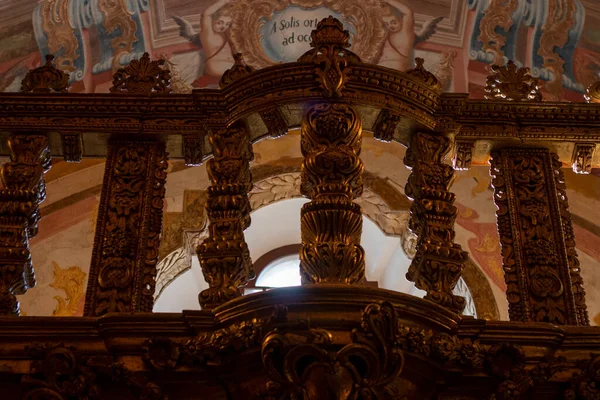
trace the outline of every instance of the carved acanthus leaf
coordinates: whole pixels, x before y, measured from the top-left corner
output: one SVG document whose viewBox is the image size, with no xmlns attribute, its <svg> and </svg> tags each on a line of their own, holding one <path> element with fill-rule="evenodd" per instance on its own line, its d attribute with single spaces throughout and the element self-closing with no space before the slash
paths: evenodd
<svg viewBox="0 0 600 400">
<path fill-rule="evenodd" d="M 511 59 L 505 66 L 495 65 L 491 67 L 493 73 L 488 76 L 485 89 L 486 94 L 485 98 L 489 100 L 493 99 L 514 101 L 542 101 L 539 80 L 531 76 L 529 72 L 529 68 L 523 67 L 519 68 Z"/>
<path fill-rule="evenodd" d="M 69 83 L 69 74 L 57 69 L 53 64 L 54 55 L 47 55 L 45 65 L 29 71 L 21 83 L 21 92 L 48 92 L 65 93 L 68 91 Z"/>
<path fill-rule="evenodd" d="M 148 94 L 153 93 L 166 94 L 170 93 L 170 71 L 162 66 L 166 63 L 163 59 L 151 61 L 148 53 L 144 53 L 141 59 L 137 60 L 132 60 L 128 66 L 117 70 L 113 77 L 113 85 L 109 92 L 116 93 Z"/>
</svg>

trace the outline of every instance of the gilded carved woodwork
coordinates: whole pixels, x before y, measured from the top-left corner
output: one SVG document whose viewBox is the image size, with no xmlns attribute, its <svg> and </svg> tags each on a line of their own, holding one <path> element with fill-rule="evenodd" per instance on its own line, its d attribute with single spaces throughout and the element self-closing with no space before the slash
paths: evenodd
<svg viewBox="0 0 600 400">
<path fill-rule="evenodd" d="M 62 148 L 63 157 L 66 162 L 71 162 L 76 163 L 81 162 L 83 156 L 83 152 L 82 135 L 79 133 L 64 133 L 60 135 Z"/>
<path fill-rule="evenodd" d="M 54 57 L 53 55 L 46 55 L 46 63 L 42 66 L 29 71 L 21 83 L 21 92 L 49 93 L 54 92 L 59 93 L 65 93 L 68 91 L 69 83 L 69 74 L 65 73 L 61 70 L 56 68 L 53 63 Z"/>
<path fill-rule="evenodd" d="M 453 168 L 443 163 L 443 159 L 450 149 L 450 139 L 442 135 L 424 132 L 413 134 L 404 160 L 405 164 L 411 171 L 405 190 L 407 197 L 413 201 L 411 208 L 411 218 L 408 226 L 417 236 L 416 252 L 406 276 L 408 280 L 415 282 L 416 287 L 427 292 L 425 299 L 430 300 L 458 313 L 463 310 L 465 303 L 464 298 L 452 294 L 467 260 L 468 256 L 454 240 L 454 222 L 457 215 L 457 208 L 453 205 L 456 196 L 448 190 L 455 176 Z"/>
<path fill-rule="evenodd" d="M 350 65 L 362 63 L 360 59 L 355 53 L 347 49 L 350 47 L 350 35 L 349 31 L 343 29 L 343 24 L 335 18 L 329 16 L 319 22 L 316 29 L 311 32 L 311 41 L 310 45 L 312 49 L 307 52 L 298 59 L 298 63 L 309 63 L 316 64 L 315 73 L 318 77 L 318 81 L 325 97 L 337 97 L 341 96 L 342 91 L 349 78 L 348 71 Z"/>
<path fill-rule="evenodd" d="M 35 285 L 35 280 L 29 245 L 29 240 L 37 235 L 40 216 L 39 205 L 46 199 L 44 173 L 50 169 L 51 162 L 47 137 L 42 135 L 11 135 L 7 142 L 11 155 L 11 161 L 2 165 L 0 172 L 3 188 L 0 192 L 0 315 L 20 315 L 19 304 L 15 296 L 22 294 Z"/>
<path fill-rule="evenodd" d="M 362 142 L 362 123 L 355 110 L 345 103 L 333 103 L 320 103 L 310 107 L 304 115 L 301 127 L 301 148 L 304 159 L 302 164 L 301 193 L 312 200 L 301 208 L 301 225 L 302 247 L 300 254 L 300 273 L 303 284 L 322 283 L 363 284 L 365 279 L 365 269 L 364 250 L 360 245 L 362 229 L 362 215 L 360 206 L 352 201 L 363 193 L 362 175 L 364 166 L 359 156 Z"/>
<path fill-rule="evenodd" d="M 182 145 L 183 147 L 182 151 L 184 156 L 184 161 L 186 166 L 197 166 L 201 165 L 204 155 L 204 134 L 189 134 L 187 135 L 183 135 Z"/>
<path fill-rule="evenodd" d="M 491 164 L 492 184 L 495 190 L 494 199 L 498 209 L 497 216 L 509 306 L 509 315 L 511 320 L 530 322 L 549 322 L 560 325 L 589 325 L 585 302 L 585 297 L 575 243 L 561 163 L 556 155 L 545 149 L 533 148 L 508 148 L 494 152 Z"/>
<path fill-rule="evenodd" d="M 482 49 L 486 52 L 494 54 L 494 63 L 497 64 L 503 62 L 504 53 L 503 49 L 506 43 L 506 37 L 496 28 L 500 28 L 507 33 L 514 23 L 512 15 L 517 8 L 519 4 L 518 0 L 510 0 L 506 1 L 500 0 L 491 0 L 480 22 L 480 32 L 478 39 L 482 44 Z"/>
<path fill-rule="evenodd" d="M 234 61 L 234 65 L 229 69 L 224 72 L 219 82 L 220 89 L 229 85 L 238 80 L 250 75 L 257 70 L 251 66 L 247 65 L 241 53 L 233 53 Z"/>
<path fill-rule="evenodd" d="M 262 120 L 267 128 L 269 137 L 274 139 L 285 135 L 288 131 L 288 123 L 282 112 L 276 107 L 267 110 L 259 113 Z"/>
<path fill-rule="evenodd" d="M 401 117 L 397 114 L 389 110 L 385 109 L 379 112 L 379 114 L 373 128 L 374 137 L 379 140 L 383 142 L 390 142 L 394 139 L 394 135 L 399 122 Z"/>
<path fill-rule="evenodd" d="M 156 267 L 161 233 L 167 164 L 167 154 L 162 144 L 148 141 L 113 141 L 109 148 L 98 215 L 98 219 L 88 284 L 84 314 L 88 316 L 98 316 L 111 312 L 152 312 L 153 298 L 155 286 Z"/>
<path fill-rule="evenodd" d="M 489 100 L 497 99 L 499 100 L 522 101 L 541 101 L 542 97 L 540 89 L 539 80 L 531 76 L 529 72 L 529 68 L 523 67 L 519 68 L 511 59 L 505 66 L 495 65 L 491 67 L 493 73 L 488 76 L 485 89 L 485 98 Z"/>
<path fill-rule="evenodd" d="M 205 280 L 210 286 L 199 294 L 199 301 L 203 309 L 210 309 L 242 295 L 240 288 L 246 285 L 249 280 L 254 278 L 254 270 L 243 232 L 250 224 L 250 206 L 247 193 L 252 189 L 252 180 L 249 163 L 254 158 L 247 125 L 240 121 L 229 127 L 211 130 L 209 138 L 213 151 L 213 158 L 208 161 L 207 168 L 211 185 L 208 189 L 207 212 L 209 223 L 209 236 L 198 246 L 197 251 Z"/>
<path fill-rule="evenodd" d="M 573 161 L 572 168 L 575 173 L 584 174 L 590 174 L 592 171 L 592 162 L 595 149 L 596 145 L 593 143 L 576 143 L 574 148 Z"/>
<path fill-rule="evenodd" d="M 472 160 L 473 153 L 475 142 L 471 141 L 457 140 L 455 143 L 455 155 L 453 161 L 453 166 L 455 170 L 466 170 L 470 169 Z"/>
<path fill-rule="evenodd" d="M 587 87 L 584 95 L 584 99 L 585 99 L 587 103 L 600 103 L 600 80 L 596 81 Z"/>
<path fill-rule="evenodd" d="M 171 75 L 169 70 L 163 67 L 166 61 L 162 59 L 151 61 L 148 53 L 144 53 L 141 59 L 137 60 L 132 60 L 128 66 L 117 70 L 113 77 L 113 85 L 110 89 L 110 93 L 121 93 L 144 94 L 154 93 L 163 94 L 171 93 L 170 84 Z"/>
</svg>

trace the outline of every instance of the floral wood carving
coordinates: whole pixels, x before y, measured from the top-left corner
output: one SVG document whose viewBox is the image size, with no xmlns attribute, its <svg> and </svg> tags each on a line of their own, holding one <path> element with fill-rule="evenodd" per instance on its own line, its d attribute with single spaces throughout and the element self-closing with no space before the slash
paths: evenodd
<svg viewBox="0 0 600 400">
<path fill-rule="evenodd" d="M 455 170 L 467 170 L 471 168 L 471 164 L 472 158 L 475 142 L 471 141 L 457 140 L 455 143 L 455 156 L 453 161 L 453 165 Z"/>
<path fill-rule="evenodd" d="M 300 332 L 287 332 L 283 330 L 275 330 L 266 335 L 262 345 L 262 361 L 271 379 L 267 386 L 264 399 L 278 399 L 283 398 L 312 400 L 325 399 L 349 400 L 354 399 L 392 399 L 397 394 L 392 383 L 401 372 L 404 365 L 404 357 L 398 342 L 398 325 L 396 311 L 390 303 L 368 305 L 363 312 L 361 328 L 352 331 L 352 342 L 335 351 L 334 337 L 329 331 L 315 328 Z"/>
<path fill-rule="evenodd" d="M 207 162 L 207 169 L 211 184 L 208 190 L 207 212 L 209 221 L 209 236 L 197 247 L 197 252 L 205 279 L 210 287 L 200 293 L 199 302 L 204 309 L 213 308 L 241 295 L 240 288 L 246 285 L 248 281 L 254 277 L 254 270 L 243 232 L 250 224 L 250 206 L 247 193 L 252 189 L 252 180 L 249 163 L 254 158 L 248 128 L 241 120 L 228 128 L 211 130 L 209 137 L 214 157 Z"/>
<path fill-rule="evenodd" d="M 501 149 L 493 153 L 491 164 L 492 184 L 495 190 L 494 199 L 498 209 L 497 216 L 509 306 L 510 320 L 546 322 L 562 325 L 589 325 L 585 302 L 585 298 L 577 255 L 561 163 L 556 155 L 545 149 L 522 148 Z"/>
<path fill-rule="evenodd" d="M 65 292 L 65 296 L 53 296 L 58 303 L 56 308 L 53 312 L 53 316 L 79 316 L 81 312 L 81 307 L 84 301 L 85 280 L 87 275 L 79 266 L 73 266 L 63 269 L 57 263 L 52 261 L 54 278 L 50 286 L 54 288 Z"/>
<path fill-rule="evenodd" d="M 54 55 L 47 55 L 45 65 L 29 71 L 21 83 L 21 92 L 33 92 L 50 93 L 48 92 L 65 93 L 68 91 L 69 83 L 69 74 L 57 69 L 53 64 Z"/>
<path fill-rule="evenodd" d="M 259 113 L 268 130 L 269 137 L 274 138 L 278 138 L 288 133 L 288 123 L 281 111 L 276 107 L 267 110 Z"/>
<path fill-rule="evenodd" d="M 246 64 L 243 57 L 244 56 L 240 53 L 233 54 L 234 60 L 234 65 L 229 69 L 224 72 L 219 82 L 220 89 L 227 86 L 244 77 L 251 75 L 256 69 Z"/>
<path fill-rule="evenodd" d="M 204 154 L 204 135 L 200 134 L 194 135 L 183 135 L 182 140 L 183 152 L 185 164 L 187 166 L 200 166 L 202 163 Z"/>
<path fill-rule="evenodd" d="M 418 236 L 416 254 L 412 261 L 407 274 L 407 279 L 414 282 L 417 287 L 427 292 L 426 298 L 460 314 L 464 308 L 465 302 L 464 298 L 454 295 L 453 291 L 469 256 L 454 241 L 454 226 L 457 210 L 454 205 L 455 195 L 448 190 L 455 176 L 452 167 L 443 163 L 443 159 L 450 149 L 450 141 L 446 136 L 422 132 L 413 135 L 404 160 L 405 164 L 411 171 L 405 190 L 407 197 L 412 200 L 409 228 Z"/>
<path fill-rule="evenodd" d="M 388 143 L 394 139 L 394 135 L 399 122 L 400 122 L 400 115 L 397 114 L 387 109 L 383 109 L 385 110 L 380 111 L 374 126 L 373 131 L 375 139 Z"/>
<path fill-rule="evenodd" d="M 298 59 L 298 62 L 305 63 L 312 63 L 317 65 L 315 72 L 317 76 L 325 97 L 337 97 L 341 96 L 343 88 L 348 79 L 348 75 L 347 70 L 350 65 L 362 62 L 359 57 L 348 49 L 350 45 L 349 41 L 350 35 L 348 31 L 343 29 L 343 24 L 335 18 L 329 16 L 319 22 L 316 29 L 312 31 L 310 46 L 313 48 L 307 52 Z"/>
<path fill-rule="evenodd" d="M 303 155 L 301 193 L 312 200 L 301 209 L 301 225 L 302 247 L 300 254 L 300 273 L 303 283 L 327 283 L 360 284 L 364 282 L 365 276 L 364 250 L 360 245 L 362 229 L 362 215 L 360 206 L 352 201 L 363 193 L 362 175 L 364 166 L 359 156 L 362 142 L 362 124 L 359 116 L 353 108 L 343 103 L 318 103 L 308 109 L 302 120 L 301 129 L 301 149 Z"/>
<path fill-rule="evenodd" d="M 150 57 L 148 53 L 144 53 L 140 60 L 132 60 L 128 66 L 117 70 L 113 77 L 113 85 L 110 89 L 110 92 L 115 93 L 146 94 L 155 93 L 162 94 L 166 94 L 170 93 L 170 71 L 162 66 L 166 63 L 164 59 L 150 61 Z"/>
<path fill-rule="evenodd" d="M 0 170 L 0 176 L 4 187 L 0 192 L 0 315 L 20 315 L 19 304 L 15 295 L 24 294 L 27 290 L 35 285 L 35 280 L 28 240 L 37 235 L 40 216 L 39 205 L 46 197 L 43 173 L 50 169 L 51 163 L 47 137 L 40 135 L 11 135 L 8 139 L 8 147 L 11 154 L 11 161 L 3 164 Z"/>
<path fill-rule="evenodd" d="M 71 162 L 76 163 L 81 162 L 83 154 L 82 134 L 77 133 L 63 133 L 60 135 L 61 139 L 63 157 L 66 162 Z"/>
<path fill-rule="evenodd" d="M 573 162 L 572 167 L 574 172 L 580 174 L 590 174 L 592 171 L 592 163 L 595 147 L 596 145 L 593 143 L 576 143 L 574 150 Z"/>
<path fill-rule="evenodd" d="M 154 142 L 127 142 L 115 141 L 110 143 L 98 216 L 98 220 L 86 297 L 85 316 L 98 316 L 110 312 L 152 312 L 153 298 L 162 224 L 167 164 L 167 154 L 162 144 Z"/>
<path fill-rule="evenodd" d="M 485 98 L 489 100 L 497 99 L 501 100 L 520 101 L 542 101 L 542 96 L 538 79 L 531 76 L 529 72 L 529 68 L 524 67 L 520 68 L 510 59 L 505 66 L 495 65 L 491 67 L 493 73 L 489 75 L 486 81 L 485 93 Z"/>
</svg>

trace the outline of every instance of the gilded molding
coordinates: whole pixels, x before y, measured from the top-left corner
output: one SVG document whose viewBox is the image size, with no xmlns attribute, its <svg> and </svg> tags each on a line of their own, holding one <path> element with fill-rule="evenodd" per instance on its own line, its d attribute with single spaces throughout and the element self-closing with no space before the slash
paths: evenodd
<svg viewBox="0 0 600 400">
<path fill-rule="evenodd" d="M 109 147 L 100 203 L 87 291 L 84 316 L 98 316 L 111 312 L 152 312 L 155 285 L 156 268 L 161 235 L 167 164 L 167 154 L 163 145 L 157 142 L 113 141 Z"/>
<path fill-rule="evenodd" d="M 497 216 L 509 306 L 510 320 L 529 322 L 548 322 L 556 324 L 588 325 L 585 297 L 576 250 L 572 225 L 562 170 L 562 165 L 557 156 L 546 149 L 534 148 L 506 148 L 493 153 L 491 164 L 492 184 L 495 190 L 494 200 L 498 209 Z"/>
</svg>

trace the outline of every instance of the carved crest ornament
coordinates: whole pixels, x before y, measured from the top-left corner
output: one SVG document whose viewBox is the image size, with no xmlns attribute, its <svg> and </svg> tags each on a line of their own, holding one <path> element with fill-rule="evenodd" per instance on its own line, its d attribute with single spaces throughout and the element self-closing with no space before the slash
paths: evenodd
<svg viewBox="0 0 600 400">
<path fill-rule="evenodd" d="M 600 120 L 600 105 L 542 102 L 538 82 L 513 63 L 494 67 L 488 81 L 486 100 L 474 100 L 463 94 L 442 94 L 442 85 L 420 59 L 405 73 L 371 65 L 370 42 L 385 40 L 377 29 L 356 39 L 350 52 L 350 33 L 339 20 L 329 17 L 319 22 L 310 36 L 312 46 L 297 62 L 272 67 L 260 52 L 252 52 L 252 38 L 231 37 L 233 48 L 247 47 L 221 79 L 221 89 L 196 90 L 191 94 L 171 94 L 169 70 L 146 54 L 116 72 L 111 96 L 68 95 L 68 76 L 52 66 L 52 58 L 24 78 L 22 94 L 0 93 L 0 129 L 9 132 L 6 150 L 11 159 L 0 168 L 0 366 L 1 398 L 69 400 L 111 399 L 352 400 L 433 399 L 457 400 L 598 399 L 598 331 L 590 325 L 560 156 L 578 172 L 587 173 L 596 166 L 594 151 L 600 136 L 593 126 Z M 36 284 L 28 240 L 37 234 L 41 203 L 45 198 L 44 173 L 51 167 L 50 143 L 61 143 L 64 159 L 76 162 L 89 155 L 90 137 L 105 148 L 106 164 L 83 318 L 13 317 L 19 314 L 18 296 Z M 301 165 L 290 179 L 299 183 L 299 193 L 309 199 L 301 211 L 300 287 L 280 288 L 242 297 L 243 289 L 255 275 L 244 232 L 251 224 L 253 140 L 284 135 L 293 121 L 300 122 Z M 383 142 L 401 140 L 407 147 L 404 164 L 411 170 L 404 191 L 410 200 L 410 253 L 414 255 L 406 277 L 425 293 L 424 298 L 366 286 L 365 252 L 361 245 L 363 213 L 360 197 L 369 190 L 361 156 L 363 128 Z M 206 286 L 198 295 L 202 310 L 152 314 L 157 274 L 168 164 L 167 148 L 191 166 L 205 162 L 211 185 L 206 192 L 207 233 L 196 249 Z M 470 257 L 456 241 L 454 224 L 458 211 L 451 188 L 457 169 L 466 169 L 489 156 L 511 322 L 484 320 L 460 316 L 466 301 L 455 292 Z M 351 9 L 363 12 L 358 24 L 369 24 L 378 1 L 295 1 L 298 6 L 326 6 L 343 15 Z M 237 24 L 254 15 L 248 1 L 228 5 Z M 124 3 L 100 1 L 101 8 L 107 17 Z M 265 0 L 261 4 L 273 12 L 293 2 Z M 536 147 L 512 146 L 512 139 L 530 140 Z M 476 141 L 487 140 L 494 151 L 489 151 Z M 453 148 L 454 167 L 445 159 Z M 303 111 L 294 116 L 286 106 Z"/>
</svg>

